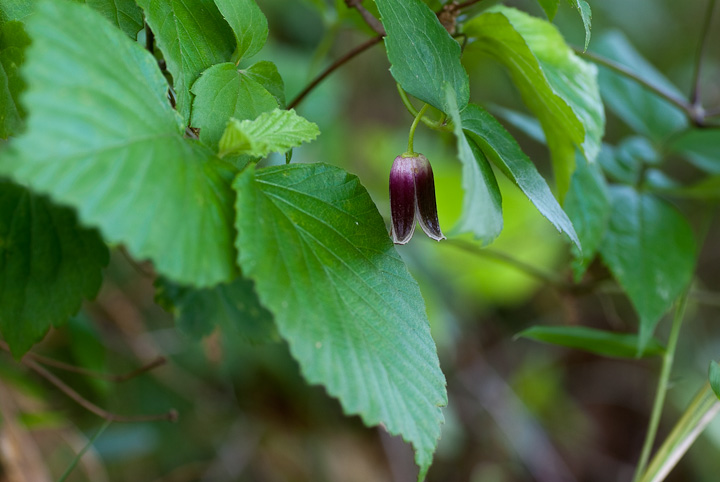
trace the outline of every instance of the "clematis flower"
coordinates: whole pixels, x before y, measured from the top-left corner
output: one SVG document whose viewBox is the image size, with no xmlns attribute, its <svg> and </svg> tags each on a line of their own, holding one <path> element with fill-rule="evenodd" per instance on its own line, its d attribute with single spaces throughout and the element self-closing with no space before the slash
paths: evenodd
<svg viewBox="0 0 720 482">
<path fill-rule="evenodd" d="M 415 229 L 415 220 L 419 222 L 424 232 L 431 238 L 438 241 L 446 239 L 442 233 L 439 225 L 436 202 L 433 172 L 428 160 L 423 154 L 415 154 L 406 158 L 407 154 L 396 157 L 391 168 L 389 185 L 390 195 L 392 226 L 391 234 L 394 244 L 406 244 L 411 238 Z"/>
</svg>

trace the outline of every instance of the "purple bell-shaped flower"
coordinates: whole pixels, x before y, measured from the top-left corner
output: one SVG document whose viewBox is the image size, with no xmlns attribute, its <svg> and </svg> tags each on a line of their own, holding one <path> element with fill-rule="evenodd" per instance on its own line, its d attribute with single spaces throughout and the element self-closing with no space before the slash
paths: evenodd
<svg viewBox="0 0 720 482">
<path fill-rule="evenodd" d="M 406 244 L 411 238 L 415 229 L 415 220 L 419 222 L 424 232 L 431 238 L 438 241 L 446 239 L 442 233 L 439 225 L 436 202 L 433 172 L 428 160 L 423 154 L 415 154 L 411 156 L 402 155 L 395 158 L 391 169 L 389 182 L 392 225 L 391 236 L 395 244 Z"/>
</svg>

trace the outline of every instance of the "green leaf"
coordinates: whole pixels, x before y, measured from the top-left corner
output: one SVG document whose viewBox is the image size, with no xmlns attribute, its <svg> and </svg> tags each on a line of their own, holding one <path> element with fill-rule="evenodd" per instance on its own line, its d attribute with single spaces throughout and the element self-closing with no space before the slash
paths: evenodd
<svg viewBox="0 0 720 482">
<path fill-rule="evenodd" d="M 604 112 L 597 85 L 597 70 L 594 66 L 579 59 L 565 42 L 558 30 L 550 23 L 511 8 L 497 7 L 465 23 L 464 33 L 475 40 L 468 45 L 468 51 L 479 51 L 493 57 L 506 66 L 525 103 L 540 121 L 546 136 L 554 167 L 558 196 L 562 200 L 569 187 L 570 179 L 575 167 L 575 147 L 580 148 L 588 161 L 593 162 L 598 154 L 604 129 Z"/>
<path fill-rule="evenodd" d="M 495 105 L 488 105 L 487 108 L 494 116 L 499 118 L 525 134 L 533 140 L 541 144 L 546 145 L 547 143 L 545 135 L 539 122 L 536 118 L 522 112 Z"/>
<path fill-rule="evenodd" d="M 600 247 L 600 253 L 605 263 L 628 295 L 640 319 L 640 330 L 639 349 L 645 347 L 661 317 L 666 313 L 691 280 L 696 260 L 696 245 L 691 228 L 683 216 L 667 203 L 649 194 L 640 193 L 628 186 L 617 186 L 610 189 L 612 210 L 608 228 Z"/>
<path fill-rule="evenodd" d="M 712 389 L 716 396 L 720 399 L 720 366 L 717 362 L 713 360 L 710 364 L 709 369 L 709 382 Z"/>
<path fill-rule="evenodd" d="M 11 21 L 0 25 L 0 137 L 5 139 L 12 135 L 19 134 L 22 128 L 25 114 L 23 107 L 18 101 L 20 93 L 25 90 L 25 82 L 20 75 L 19 70 L 24 61 L 26 48 L 30 43 L 30 39 L 26 33 L 22 23 Z"/>
<path fill-rule="evenodd" d="M 368 426 L 383 424 L 390 434 L 400 434 L 414 446 L 422 480 L 431 462 L 444 418 L 439 407 L 447 403 L 445 379 L 440 369 L 420 290 L 392 245 L 384 223 L 369 195 L 357 178 L 336 167 L 319 163 L 279 166 L 256 171 L 251 164 L 236 178 L 239 263 L 246 275 L 254 280 L 260 300 L 274 315 L 280 335 L 286 340 L 306 379 L 311 383 L 324 385 L 330 395 L 338 398 L 347 414 L 358 414 Z"/>
<path fill-rule="evenodd" d="M 265 157 L 271 152 L 284 153 L 292 148 L 315 139 L 320 133 L 317 125 L 296 114 L 294 110 L 284 110 L 276 109 L 270 112 L 263 113 L 254 120 L 245 120 L 231 119 L 226 128 L 219 142 L 220 157 L 230 154 L 246 154 L 256 157 Z"/>
<path fill-rule="evenodd" d="M 635 131 L 656 141 L 662 141 L 673 133 L 686 128 L 688 124 L 684 113 L 676 107 L 627 77 L 601 66 L 599 78 L 602 96 L 606 106 Z M 617 30 L 605 34 L 593 42 L 594 51 L 626 67 L 651 84 L 657 86 L 681 99 L 686 97 L 636 51 L 624 35 Z"/>
<path fill-rule="evenodd" d="M 463 188 L 465 192 L 461 218 L 453 229 L 454 233 L 471 233 L 485 245 L 491 243 L 502 231 L 503 223 L 501 194 L 495 176 L 489 163 L 478 146 L 471 140 L 467 139 L 463 129 L 462 119 L 456 103 L 456 97 L 450 85 L 446 83 L 446 100 L 448 107 L 448 113 L 452 121 L 457 143 L 458 156 L 463 165 Z"/>
<path fill-rule="evenodd" d="M 263 86 L 241 71 L 233 63 L 223 63 L 211 67 L 202 74 L 192 87 L 192 92 L 195 96 L 193 104 L 192 120 L 191 125 L 200 128 L 200 140 L 214 150 L 218 151 L 218 144 L 231 117 L 239 120 L 254 119 L 264 112 L 270 111 L 278 107 L 277 101 Z"/>
<path fill-rule="evenodd" d="M 78 224 L 75 214 L 71 209 L 54 206 L 46 198 L 32 194 L 25 188 L 5 180 L 0 180 L 0 332 L 17 359 L 35 343 L 41 340 L 51 325 L 60 325 L 79 310 L 83 299 L 92 299 L 96 294 L 102 282 L 102 267 L 108 264 L 109 256 L 107 249 L 96 231 L 83 228 Z"/>
<path fill-rule="evenodd" d="M 248 58 L 254 55 L 261 50 L 265 43 L 268 35 L 268 28 L 267 19 L 254 0 L 215 0 L 215 3 L 223 16 L 227 21 L 235 34 L 237 45 L 233 58 L 236 62 L 244 58 Z"/>
<path fill-rule="evenodd" d="M 720 128 L 707 128 L 705 129 L 695 129 L 689 130 L 673 138 L 669 145 L 669 149 L 682 155 L 699 168 L 710 174 L 720 174 Z"/>
<path fill-rule="evenodd" d="M 469 82 L 467 74 L 460 61 L 461 53 L 460 46 L 440 23 L 434 12 L 419 0 L 376 0 L 382 23 L 387 33 L 385 44 L 391 67 L 391 73 L 404 90 L 417 98 L 445 112 L 448 108 L 444 87 L 445 82 L 450 84 L 457 96 L 458 109 L 463 109 L 469 101 Z"/>
<path fill-rule="evenodd" d="M 638 335 L 633 334 L 624 334 L 611 332 L 580 326 L 534 326 L 520 333 L 515 337 L 520 337 L 581 350 L 604 356 L 619 358 L 638 358 Z M 640 353 L 639 357 L 647 357 L 660 355 L 664 354 L 664 348 L 656 339 L 652 338 Z"/>
<path fill-rule="evenodd" d="M 156 301 L 174 315 L 178 328 L 187 335 L 196 338 L 200 338 L 210 334 L 218 325 L 223 332 L 231 332 L 252 343 L 259 343 L 277 340 L 278 336 L 273 321 L 272 314 L 261 305 L 255 293 L 253 282 L 241 276 L 229 283 L 223 283 L 211 288 L 200 289 L 179 285 L 168 280 L 160 279 L 156 282 Z"/>
<path fill-rule="evenodd" d="M 592 14 L 591 9 L 588 3 L 584 0 L 568 0 L 568 3 L 577 9 L 581 17 L 585 31 L 585 35 L 584 50 L 586 51 L 588 48 L 591 36 L 591 22 Z"/>
<path fill-rule="evenodd" d="M 156 41 L 163 53 L 169 70 L 173 78 L 173 85 L 177 98 L 177 110 L 185 120 L 189 120 L 192 101 L 190 88 L 204 70 L 215 64 L 229 61 L 235 48 L 233 33 L 212 0 L 197 0 L 190 2 L 179 0 L 156 1 L 150 0 L 136 0 L 145 12 L 146 20 L 155 35 Z"/>
<path fill-rule="evenodd" d="M 597 163 L 589 165 L 580 157 L 572 180 L 570 190 L 566 198 L 564 208 L 576 231 L 582 247 L 582 251 L 578 250 L 576 246 L 572 246 L 573 261 L 572 268 L 575 280 L 579 282 L 598 251 L 608 224 L 611 208 L 607 184 Z"/>
<path fill-rule="evenodd" d="M 27 28 L 33 40 L 23 72 L 29 83 L 24 101 L 29 113 L 26 133 L 12 142 L 0 161 L 0 174 L 6 174 L 37 192 L 50 194 L 55 201 L 75 207 L 82 222 L 99 228 L 106 240 L 125 244 L 133 257 L 153 259 L 159 272 L 179 282 L 204 286 L 230 280 L 236 276 L 233 226 L 233 195 L 230 186 L 231 171 L 206 148 L 197 143 L 183 139 L 184 128 L 178 115 L 167 102 L 167 84 L 152 56 L 89 7 L 59 0 L 39 3 L 37 12 L 29 18 Z"/>
<path fill-rule="evenodd" d="M 549 20 L 552 21 L 554 18 L 557 12 L 559 4 L 559 0 L 538 0 L 538 2 L 546 14 Z"/>
<path fill-rule="evenodd" d="M 34 11 L 37 0 L 0 0 L 0 26 L 3 22 L 14 21 L 18 21 L 22 20 Z"/>
<path fill-rule="evenodd" d="M 580 243 L 571 222 L 556 200 L 543 177 L 538 172 L 534 165 L 521 149 L 515 140 L 491 114 L 475 104 L 469 104 L 462 114 L 462 123 L 463 127 L 477 143 L 485 155 L 510 179 L 520 188 L 540 212 L 544 216 L 561 232 L 565 232 L 580 249 Z"/>
<path fill-rule="evenodd" d="M 265 89 L 273 95 L 281 108 L 284 108 L 286 103 L 284 82 L 275 64 L 269 61 L 259 61 L 243 71 L 244 74 L 261 84 Z"/>
<path fill-rule="evenodd" d="M 144 25 L 143 13 L 134 0 L 84 0 L 87 4 L 98 11 L 113 24 L 116 25 L 133 40 L 136 40 L 138 32 L 143 29 Z"/>
</svg>

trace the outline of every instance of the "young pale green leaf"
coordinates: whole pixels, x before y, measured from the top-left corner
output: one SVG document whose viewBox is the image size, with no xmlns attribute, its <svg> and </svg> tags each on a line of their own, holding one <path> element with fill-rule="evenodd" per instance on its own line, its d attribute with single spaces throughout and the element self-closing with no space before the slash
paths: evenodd
<svg viewBox="0 0 720 482">
<path fill-rule="evenodd" d="M 582 246 L 582 252 L 572 245 L 573 262 L 572 267 L 575 280 L 579 282 L 589 265 L 595 257 L 606 230 L 611 210 L 607 184 L 598 164 L 589 164 L 580 157 L 577 162 L 577 168 L 573 176 L 569 192 L 565 200 L 564 209 L 572 222 Z"/>
<path fill-rule="evenodd" d="M 254 0 L 214 0 L 223 17 L 227 20 L 235 35 L 237 46 L 232 60 L 238 61 L 244 58 L 248 58 L 254 55 L 261 50 L 264 45 L 268 35 L 268 28 L 267 19 Z"/>
<path fill-rule="evenodd" d="M 456 102 L 459 109 L 463 109 L 469 100 L 469 82 L 467 74 L 460 61 L 461 53 L 460 46 L 440 23 L 434 12 L 419 0 L 376 0 L 382 23 L 387 33 L 385 44 L 393 76 L 405 91 L 447 113 L 448 108 L 443 83 L 449 83 L 457 96 Z"/>
<path fill-rule="evenodd" d="M 25 188 L 8 181 L 0 180 L 0 332 L 16 358 L 21 356 L 35 343 L 41 340 L 51 325 L 60 325 L 79 310 L 83 299 L 93 298 L 99 289 L 102 279 L 102 267 L 108 264 L 109 256 L 107 249 L 96 231 L 80 227 L 72 209 L 58 207 L 50 203 L 47 198 L 34 195 Z"/>
<path fill-rule="evenodd" d="M 450 85 L 446 83 L 446 100 L 448 108 L 448 113 L 452 121 L 457 143 L 458 156 L 463 166 L 462 181 L 465 194 L 463 200 L 462 216 L 452 231 L 456 233 L 471 233 L 485 245 L 491 243 L 502 231 L 503 223 L 501 194 L 494 174 L 488 161 L 474 141 L 468 139 L 463 129 L 462 120 L 456 101 L 456 96 Z"/>
<path fill-rule="evenodd" d="M 495 58 L 509 69 L 510 74 L 524 101 L 539 120 L 544 130 L 554 166 L 558 195 L 561 200 L 567 191 L 575 164 L 575 147 L 579 147 L 590 162 L 594 161 L 599 151 L 604 128 L 604 112 L 597 84 L 597 68 L 579 59 L 552 24 L 511 8 L 496 7 L 466 23 L 464 33 L 475 40 L 467 46 L 469 51 L 480 51 Z"/>
<path fill-rule="evenodd" d="M 610 332 L 581 326 L 534 326 L 523 331 L 516 336 L 556 345 L 577 349 L 604 356 L 619 358 L 631 358 L 655 356 L 664 354 L 664 347 L 654 338 L 650 339 L 638 356 L 638 336 L 634 334 L 626 334 Z"/>
<path fill-rule="evenodd" d="M 192 87 L 192 92 L 195 96 L 191 124 L 195 127 L 200 128 L 200 140 L 214 150 L 218 151 L 218 144 L 224 132 L 230 118 L 245 120 L 254 119 L 264 112 L 270 111 L 278 107 L 277 101 L 263 86 L 241 71 L 233 63 L 222 63 L 211 67 L 205 71 Z"/>
<path fill-rule="evenodd" d="M 320 133 L 317 125 L 296 114 L 294 110 L 284 110 L 276 109 L 270 112 L 265 112 L 253 120 L 245 120 L 231 119 L 226 128 L 219 142 L 219 152 L 221 157 L 228 155 L 247 154 L 254 157 L 264 157 L 273 152 L 284 153 L 292 148 L 315 139 Z"/>
<path fill-rule="evenodd" d="M 673 138 L 668 147 L 673 151 L 682 155 L 699 168 L 711 174 L 720 174 L 720 128 L 709 128 L 705 129 L 691 129 Z"/>
<path fill-rule="evenodd" d="M 139 31 L 143 29 L 144 24 L 143 13 L 134 0 L 85 0 L 85 3 L 97 10 L 107 19 L 112 23 L 116 25 L 133 40 L 135 40 Z"/>
<path fill-rule="evenodd" d="M 28 19 L 27 29 L 33 39 L 22 71 L 29 84 L 23 101 L 29 112 L 25 134 L 12 142 L 0 161 L 0 174 L 8 175 L 38 192 L 50 194 L 53 199 L 76 208 L 83 224 L 99 227 L 107 241 L 124 243 L 133 256 L 153 259 L 159 272 L 179 282 L 203 286 L 233 279 L 236 274 L 233 240 L 233 195 L 230 186 L 231 170 L 201 144 L 183 139 L 184 129 L 180 118 L 167 101 L 167 84 L 152 56 L 89 7 L 59 0 L 39 3 L 37 12 Z"/>
<path fill-rule="evenodd" d="M 280 166 L 257 170 L 251 164 L 235 179 L 239 261 L 244 273 L 255 281 L 260 300 L 275 316 L 276 325 L 309 382 L 324 385 L 330 395 L 338 398 L 346 414 L 358 414 L 368 426 L 382 424 L 392 434 L 400 434 L 414 446 L 422 478 L 430 465 L 440 432 L 443 416 L 440 407 L 447 403 L 444 377 L 441 371 L 419 288 L 393 247 L 384 223 L 369 195 L 357 178 L 336 167 L 318 163 Z"/>
<path fill-rule="evenodd" d="M 0 138 L 5 139 L 12 135 L 17 135 L 22 129 L 25 112 L 22 106 L 18 101 L 20 93 L 25 89 L 25 82 L 20 75 L 19 70 L 24 61 L 25 51 L 31 41 L 20 22 L 11 21 L 0 25 Z"/>
<path fill-rule="evenodd" d="M 190 2 L 179 0 L 156 1 L 150 0 L 137 0 L 138 4 L 143 8 L 147 22 L 155 35 L 156 42 L 162 51 L 173 79 L 173 86 L 177 99 L 177 110 L 187 122 L 190 118 L 192 99 L 190 88 L 202 72 L 214 64 L 229 61 L 235 48 L 235 42 L 232 31 L 218 10 L 213 0 L 197 0 Z"/>
<path fill-rule="evenodd" d="M 559 6 L 560 0 L 538 0 L 538 2 L 546 14 L 549 20 L 552 21 L 556 14 Z"/>
<path fill-rule="evenodd" d="M 179 285 L 165 279 L 159 279 L 156 283 L 156 301 L 174 315 L 178 328 L 187 335 L 196 338 L 201 338 L 209 334 L 218 326 L 224 333 L 229 331 L 252 343 L 260 343 L 277 340 L 278 336 L 273 321 L 272 314 L 260 304 L 254 289 L 253 282 L 241 276 L 229 283 L 223 283 L 210 288 L 200 289 Z"/>
<path fill-rule="evenodd" d="M 602 97 L 608 108 L 638 133 L 661 142 L 671 134 L 686 128 L 688 123 L 684 113 L 676 107 L 645 88 L 636 82 L 607 68 L 601 66 L 599 78 Z M 602 55 L 626 67 L 648 82 L 682 99 L 684 95 L 667 79 L 634 49 L 622 32 L 612 30 L 593 41 L 593 50 Z"/>
<path fill-rule="evenodd" d="M 568 0 L 569 3 L 577 9 L 581 17 L 585 31 L 585 35 L 584 50 L 587 50 L 588 48 L 591 36 L 591 24 L 592 12 L 590 7 L 588 3 L 584 0 Z"/>
<path fill-rule="evenodd" d="M 710 385 L 715 395 L 720 399 L 720 366 L 717 362 L 713 360 L 710 364 L 709 369 L 709 377 L 708 375 Z"/>
<path fill-rule="evenodd" d="M 650 194 L 640 193 L 628 186 L 617 186 L 610 189 L 612 209 L 607 231 L 599 249 L 603 260 L 628 295 L 640 319 L 639 350 L 643 349 L 647 344 L 657 324 L 691 280 L 696 260 L 696 245 L 691 228 L 685 218 L 670 205 Z"/>
<path fill-rule="evenodd" d="M 284 82 L 275 64 L 269 61 L 259 61 L 241 72 L 261 84 L 264 88 L 274 96 L 279 106 L 284 109 L 286 103 Z"/>
<path fill-rule="evenodd" d="M 493 116 L 479 106 L 470 103 L 462 112 L 462 124 L 464 129 L 493 163 L 520 188 L 540 212 L 544 216 L 561 232 L 565 232 L 574 243 L 581 249 L 579 240 L 571 222 L 556 200 L 546 182 L 529 159 L 523 152 L 515 140 Z"/>
</svg>

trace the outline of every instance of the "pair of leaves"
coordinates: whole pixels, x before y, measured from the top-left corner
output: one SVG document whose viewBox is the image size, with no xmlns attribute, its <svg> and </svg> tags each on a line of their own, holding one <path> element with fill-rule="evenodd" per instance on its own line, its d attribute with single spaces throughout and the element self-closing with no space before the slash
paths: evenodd
<svg viewBox="0 0 720 482">
<path fill-rule="evenodd" d="M 525 102 L 541 123 L 551 152 L 559 198 L 563 198 L 569 187 L 570 179 L 575 167 L 575 149 L 579 147 L 590 163 L 594 161 L 600 149 L 600 141 L 604 131 L 604 112 L 596 81 L 597 70 L 594 66 L 579 59 L 564 41 L 561 35 L 553 25 L 514 9 L 503 7 L 496 7 L 467 22 L 464 27 L 464 33 L 474 40 L 468 46 L 468 51 L 482 52 L 496 59 L 507 67 L 514 82 Z"/>
</svg>

